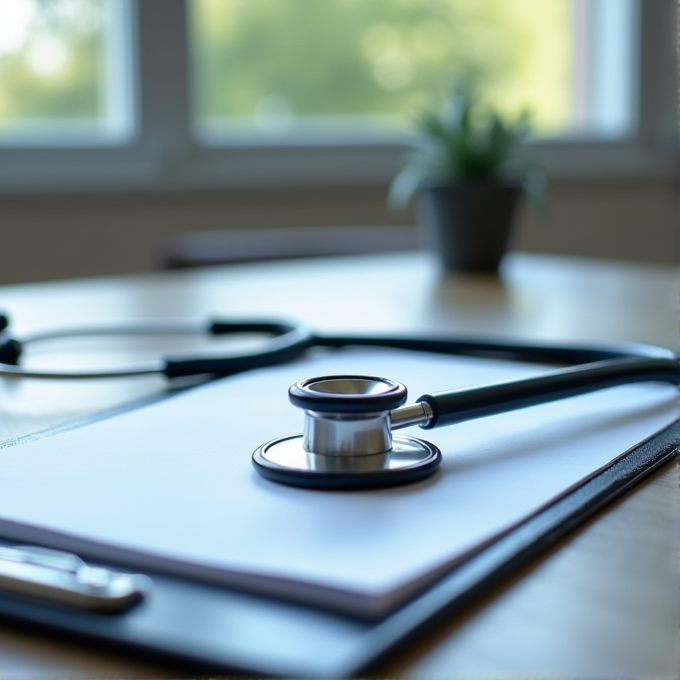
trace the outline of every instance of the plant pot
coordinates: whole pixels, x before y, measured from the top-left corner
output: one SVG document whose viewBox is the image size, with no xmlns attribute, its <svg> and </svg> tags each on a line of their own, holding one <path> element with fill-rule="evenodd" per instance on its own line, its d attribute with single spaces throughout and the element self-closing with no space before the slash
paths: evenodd
<svg viewBox="0 0 680 680">
<path fill-rule="evenodd" d="M 417 209 L 419 220 L 425 231 L 426 240 L 434 251 L 439 254 L 444 270 L 451 271 L 482 272 L 497 272 L 508 245 L 521 188 L 514 184 L 467 183 L 463 184 L 428 184 L 420 188 L 417 200 Z"/>
</svg>

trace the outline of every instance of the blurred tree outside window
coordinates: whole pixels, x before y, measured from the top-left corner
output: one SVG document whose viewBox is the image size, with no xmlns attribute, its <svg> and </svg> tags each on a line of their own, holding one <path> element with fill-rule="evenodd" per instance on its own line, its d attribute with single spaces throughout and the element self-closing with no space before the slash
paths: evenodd
<svg viewBox="0 0 680 680">
<path fill-rule="evenodd" d="M 24 141 L 66 135 L 67 139 L 83 135 L 119 135 L 127 125 L 123 115 L 124 85 L 119 77 L 121 57 L 120 46 L 112 43 L 122 27 L 115 26 L 118 0 L 4 0 L 0 12 L 0 138 L 18 138 Z"/>
<path fill-rule="evenodd" d="M 511 115 L 526 107 L 530 110 L 536 135 L 543 137 L 627 132 L 627 119 L 591 115 L 593 97 L 606 96 L 618 108 L 617 92 L 607 93 L 591 85 L 593 30 L 606 39 L 608 54 L 615 50 L 611 68 L 626 68 L 626 58 L 615 51 L 625 38 L 606 30 L 611 21 L 600 21 L 607 0 L 190 0 L 195 128 L 207 139 L 247 132 L 275 137 L 292 132 L 397 131 L 408 126 L 418 110 L 443 94 L 453 80 L 470 79 L 479 83 L 482 96 Z M 625 33 L 626 25 L 617 25 L 612 30 Z M 611 74 L 604 74 L 604 82 L 612 82 Z M 625 11 L 626 0 L 616 0 Z M 619 76 L 630 81 L 630 72 Z"/>
</svg>

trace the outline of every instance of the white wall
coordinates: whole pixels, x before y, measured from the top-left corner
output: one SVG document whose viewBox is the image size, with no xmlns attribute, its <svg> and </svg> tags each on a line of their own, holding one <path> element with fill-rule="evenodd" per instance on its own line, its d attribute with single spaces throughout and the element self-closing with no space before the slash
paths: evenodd
<svg viewBox="0 0 680 680">
<path fill-rule="evenodd" d="M 222 193 L 73 196 L 17 196 L 0 198 L 0 284 L 105 274 L 139 272 L 154 268 L 157 250 L 167 237 L 177 232 L 248 227 L 413 223 L 412 215 L 394 215 L 385 210 L 385 187 L 337 190 L 323 189 Z M 677 187 L 669 180 L 560 182 L 552 185 L 547 215 L 541 221 L 524 209 L 518 223 L 513 247 L 521 250 L 670 263 L 677 262 Z"/>
</svg>

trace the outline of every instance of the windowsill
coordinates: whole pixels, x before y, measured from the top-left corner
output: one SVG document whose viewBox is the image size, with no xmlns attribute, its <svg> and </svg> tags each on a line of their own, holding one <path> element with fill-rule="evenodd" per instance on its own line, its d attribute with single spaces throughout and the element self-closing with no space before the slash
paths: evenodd
<svg viewBox="0 0 680 680">
<path fill-rule="evenodd" d="M 398 171 L 408 150 L 403 144 L 385 143 L 362 144 L 349 142 L 340 144 L 240 145 L 207 148 L 196 145 L 168 154 L 154 153 L 153 147 L 138 145 L 110 148 L 41 149 L 37 148 L 5 148 L 0 150 L 0 196 L 17 195 L 55 194 L 196 192 L 215 190 L 301 189 L 308 188 L 323 189 L 387 185 Z M 526 155 L 544 169 L 550 181 L 670 180 L 676 176 L 677 152 L 675 144 L 641 140 L 618 141 L 604 140 L 584 142 L 557 140 L 525 145 Z"/>
<path fill-rule="evenodd" d="M 105 209 L 128 208 L 152 209 L 158 206 L 189 205 L 201 206 L 239 204 L 258 204 L 266 195 L 266 201 L 278 204 L 303 203 L 311 197 L 316 201 L 330 200 L 335 201 L 344 196 L 374 200 L 376 196 L 386 197 L 389 185 L 388 181 L 318 185 L 311 184 L 287 185 L 280 184 L 258 185 L 191 187 L 108 187 L 104 189 L 84 189 L 73 188 L 56 190 L 43 188 L 26 189 L 19 191 L 0 191 L 0 210 L 26 212 L 65 208 Z M 676 177 L 667 175 L 618 176 L 550 178 L 548 187 L 549 195 L 565 192 L 584 194 L 615 190 L 623 192 L 673 190 L 676 184 Z M 395 213 L 395 222 L 402 222 L 407 216 L 403 213 Z"/>
</svg>

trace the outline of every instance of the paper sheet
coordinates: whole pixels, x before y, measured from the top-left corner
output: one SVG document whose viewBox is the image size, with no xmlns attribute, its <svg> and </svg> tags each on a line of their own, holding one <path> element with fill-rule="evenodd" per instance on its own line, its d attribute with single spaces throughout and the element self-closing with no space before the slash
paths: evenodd
<svg viewBox="0 0 680 680">
<path fill-rule="evenodd" d="M 402 432 L 430 440 L 443 451 L 442 470 L 428 480 L 413 485 L 377 491 L 333 492 L 290 488 L 262 479 L 251 466 L 251 453 L 263 442 L 301 430 L 302 413 L 287 402 L 288 385 L 308 376 L 343 373 L 383 375 L 406 383 L 410 396 L 525 376 L 545 369 L 525 364 L 382 350 L 347 350 L 316 355 L 305 361 L 230 378 L 138 410 L 68 432 L 0 451 L 0 533 L 15 539 L 46 542 L 60 549 L 83 550 L 109 560 L 123 555 L 140 569 L 157 567 L 225 584 L 314 601 L 368 615 L 385 613 L 465 552 L 524 518 L 563 491 L 678 417 L 677 391 L 671 386 L 651 384 L 620 387 L 432 431 L 409 428 Z"/>
</svg>

